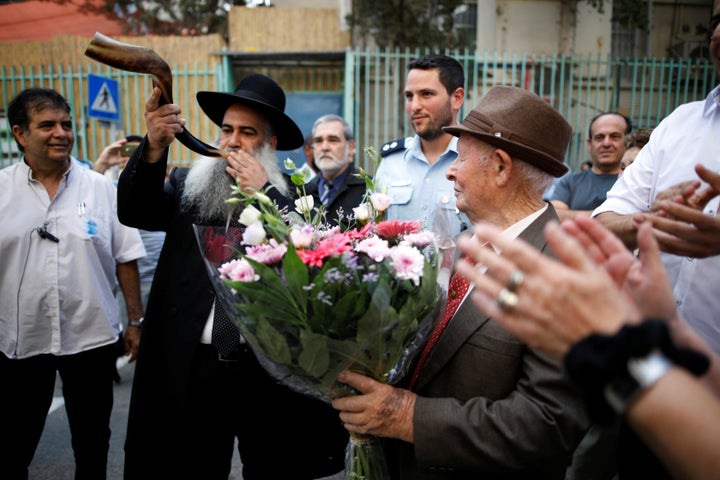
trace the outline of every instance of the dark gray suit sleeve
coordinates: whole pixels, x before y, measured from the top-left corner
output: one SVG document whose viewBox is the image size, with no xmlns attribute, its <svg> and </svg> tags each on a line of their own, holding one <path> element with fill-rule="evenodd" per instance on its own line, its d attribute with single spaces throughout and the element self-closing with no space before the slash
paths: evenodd
<svg viewBox="0 0 720 480">
<path fill-rule="evenodd" d="M 588 420 L 578 395 L 563 373 L 560 365 L 530 350 L 525 347 L 521 363 L 521 377 L 514 390 L 501 399 L 491 400 L 484 397 L 476 397 L 464 402 L 451 398 L 418 398 L 414 412 L 415 452 L 418 463 L 424 467 L 436 467 L 463 470 L 504 472 L 511 471 L 562 472 L 588 426 Z M 471 374 L 472 366 L 468 364 L 468 374 L 480 383 L 484 380 Z M 514 372 L 497 372 L 498 375 L 514 375 Z"/>
</svg>

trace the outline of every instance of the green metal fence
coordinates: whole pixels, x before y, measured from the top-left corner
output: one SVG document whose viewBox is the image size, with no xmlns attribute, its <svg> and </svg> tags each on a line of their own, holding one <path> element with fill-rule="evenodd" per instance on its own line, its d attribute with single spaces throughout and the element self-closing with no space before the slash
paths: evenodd
<svg viewBox="0 0 720 480">
<path fill-rule="evenodd" d="M 567 156 L 567 163 L 574 168 L 588 159 L 586 144 L 587 128 L 591 118 L 601 112 L 618 111 L 630 117 L 636 127 L 654 127 L 679 104 L 704 98 L 719 81 L 711 62 L 694 60 L 682 61 L 667 59 L 617 59 L 564 55 L 541 56 L 531 55 L 477 55 L 473 52 L 446 51 L 463 65 L 466 75 L 466 101 L 460 115 L 461 119 L 493 85 L 513 85 L 531 90 L 546 99 L 562 113 L 573 126 L 573 137 Z M 345 115 L 353 120 L 358 147 L 372 146 L 378 147 L 386 141 L 414 134 L 405 111 L 403 89 L 407 63 L 423 53 L 416 51 L 391 52 L 354 50 L 347 53 L 346 64 L 348 68 L 345 87 Z"/>
<path fill-rule="evenodd" d="M 653 127 L 679 104 L 704 98 L 719 80 L 711 62 L 695 60 L 682 61 L 669 59 L 615 59 L 566 55 L 481 55 L 467 51 L 446 52 L 460 61 L 466 73 L 466 99 L 461 119 L 493 85 L 514 85 L 534 91 L 558 109 L 573 126 L 574 134 L 567 156 L 567 163 L 574 168 L 587 159 L 586 139 L 588 123 L 595 114 L 607 111 L 618 111 L 629 116 L 637 127 Z M 287 92 L 305 92 L 315 87 L 344 94 L 344 116 L 354 125 L 358 150 L 370 146 L 379 148 L 384 142 L 414 134 L 404 110 L 403 90 L 407 62 L 425 53 L 420 51 L 349 50 L 338 66 L 315 66 L 311 74 L 296 65 L 290 67 L 279 64 L 272 74 Z M 9 99 L 22 89 L 31 86 L 46 86 L 58 89 L 67 96 L 73 107 L 77 138 L 75 155 L 94 160 L 104 145 L 110 142 L 109 131 L 96 120 L 87 118 L 87 73 L 116 78 L 120 82 L 122 115 L 119 130 L 124 134 L 145 132 L 143 113 L 145 101 L 151 87 L 151 78 L 92 64 L 88 65 L 34 69 L 14 67 L 0 69 L 0 107 L 5 109 Z M 194 96 L 198 90 L 230 91 L 239 78 L 226 56 L 223 62 L 215 64 L 173 66 L 174 100 L 183 108 L 190 132 L 207 141 L 212 141 L 219 132 L 197 107 Z M 5 123 L 0 125 L 3 166 L 18 159 L 16 148 Z M 189 164 L 193 158 L 193 152 L 174 144 L 171 157 L 173 164 Z M 242 72 L 266 69 L 267 63 L 254 65 L 245 63 Z M 344 76 L 338 76 L 338 68 L 344 69 Z M 360 155 L 359 163 L 367 168 Z"/>
</svg>

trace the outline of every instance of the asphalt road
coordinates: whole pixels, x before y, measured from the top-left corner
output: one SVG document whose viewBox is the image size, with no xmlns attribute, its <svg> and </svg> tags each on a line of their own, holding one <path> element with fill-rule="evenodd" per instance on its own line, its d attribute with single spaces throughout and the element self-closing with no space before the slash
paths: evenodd
<svg viewBox="0 0 720 480">
<path fill-rule="evenodd" d="M 73 454 L 70 442 L 70 434 L 61 391 L 61 381 L 59 376 L 56 381 L 54 401 L 47 418 L 43 434 L 30 467 L 29 480 L 73 480 L 75 471 Z M 111 420 L 111 436 L 108 463 L 107 480 L 122 480 L 122 470 L 124 454 L 123 449 L 132 381 L 134 370 L 134 364 L 128 364 L 122 357 L 118 362 L 121 382 L 115 385 L 115 393 L 113 409 Z M 228 480 L 242 480 L 241 463 L 236 449 L 233 464 L 233 468 Z M 342 473 L 320 480 L 339 480 L 343 478 Z"/>
<path fill-rule="evenodd" d="M 29 480 L 73 480 L 75 471 L 73 454 L 70 442 L 70 433 L 61 392 L 61 381 L 58 375 L 56 382 L 55 397 L 42 436 L 29 471 Z M 113 410 L 111 418 L 111 436 L 108 463 L 107 480 L 122 480 L 122 470 L 124 456 L 123 449 L 134 366 L 121 358 L 118 362 L 121 382 L 115 385 Z M 241 465 L 239 456 L 236 451 L 231 475 L 228 480 L 242 480 Z"/>
</svg>

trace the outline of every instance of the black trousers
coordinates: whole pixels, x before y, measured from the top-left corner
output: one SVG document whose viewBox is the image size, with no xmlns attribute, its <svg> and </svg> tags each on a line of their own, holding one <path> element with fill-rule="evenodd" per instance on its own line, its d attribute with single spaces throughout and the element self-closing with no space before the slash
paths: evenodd
<svg viewBox="0 0 720 480">
<path fill-rule="evenodd" d="M 331 475 L 343 469 L 347 434 L 339 419 L 338 413 L 330 405 L 292 391 L 276 382 L 267 375 L 246 346 L 236 352 L 234 361 L 219 360 L 215 348 L 208 345 L 200 345 L 193 360 L 185 418 L 179 423 L 185 428 L 190 441 L 178 448 L 184 453 L 177 456 L 181 474 L 186 478 L 227 479 L 231 469 L 234 440 L 238 440 L 238 448 L 243 466 L 243 479 L 248 480 L 277 478 L 314 479 Z"/>
<path fill-rule="evenodd" d="M 15 360 L 0 354 L 0 381 L 3 391 L 0 395 L 0 410 L 2 429 L 0 436 L 0 478 L 11 480 L 28 478 L 28 470 L 41 436 L 53 396 L 56 374 L 59 373 L 63 384 L 62 389 L 71 435 L 76 467 L 75 480 L 102 480 L 106 478 L 106 469 L 110 435 L 110 418 L 113 402 L 113 366 L 116 359 L 112 344 L 81 353 L 63 356 L 41 355 L 25 359 Z"/>
</svg>

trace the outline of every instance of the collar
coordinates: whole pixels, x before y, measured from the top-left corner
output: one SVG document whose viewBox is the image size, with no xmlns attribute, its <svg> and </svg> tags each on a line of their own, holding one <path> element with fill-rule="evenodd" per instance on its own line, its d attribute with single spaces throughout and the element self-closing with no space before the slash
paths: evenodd
<svg viewBox="0 0 720 480">
<path fill-rule="evenodd" d="M 320 191 L 326 184 L 331 186 L 332 191 L 336 190 L 339 186 L 343 184 L 346 178 L 352 169 L 352 163 L 343 172 L 331 181 L 326 180 L 321 174 L 318 183 Z"/>
<path fill-rule="evenodd" d="M 19 163 L 21 168 L 25 173 L 27 177 L 28 181 L 36 181 L 33 177 L 33 172 L 32 168 L 28 164 L 25 156 L 24 155 Z M 64 171 L 63 176 L 66 180 L 68 177 L 70 172 L 73 168 L 74 162 L 71 160 L 67 169 Z"/>
<path fill-rule="evenodd" d="M 548 207 L 547 202 L 543 207 L 531 214 L 520 220 L 506 229 L 505 228 L 504 235 L 505 236 L 512 239 L 516 238 L 527 228 L 539 217 L 546 211 Z M 493 245 L 493 249 L 500 255 L 500 250 Z"/>
<path fill-rule="evenodd" d="M 412 139 L 407 151 L 411 156 L 422 160 L 423 162 L 428 163 L 422 148 L 420 137 L 416 134 Z M 441 154 L 437 163 L 438 163 L 449 154 L 452 152 L 454 159 L 457 153 L 457 144 L 459 137 L 453 136 L 452 137 L 445 151 Z M 406 154 L 405 158 L 406 162 L 409 158 Z"/>
<path fill-rule="evenodd" d="M 705 101 L 703 112 L 706 116 L 713 108 L 720 108 L 720 84 L 711 91 Z"/>
</svg>

